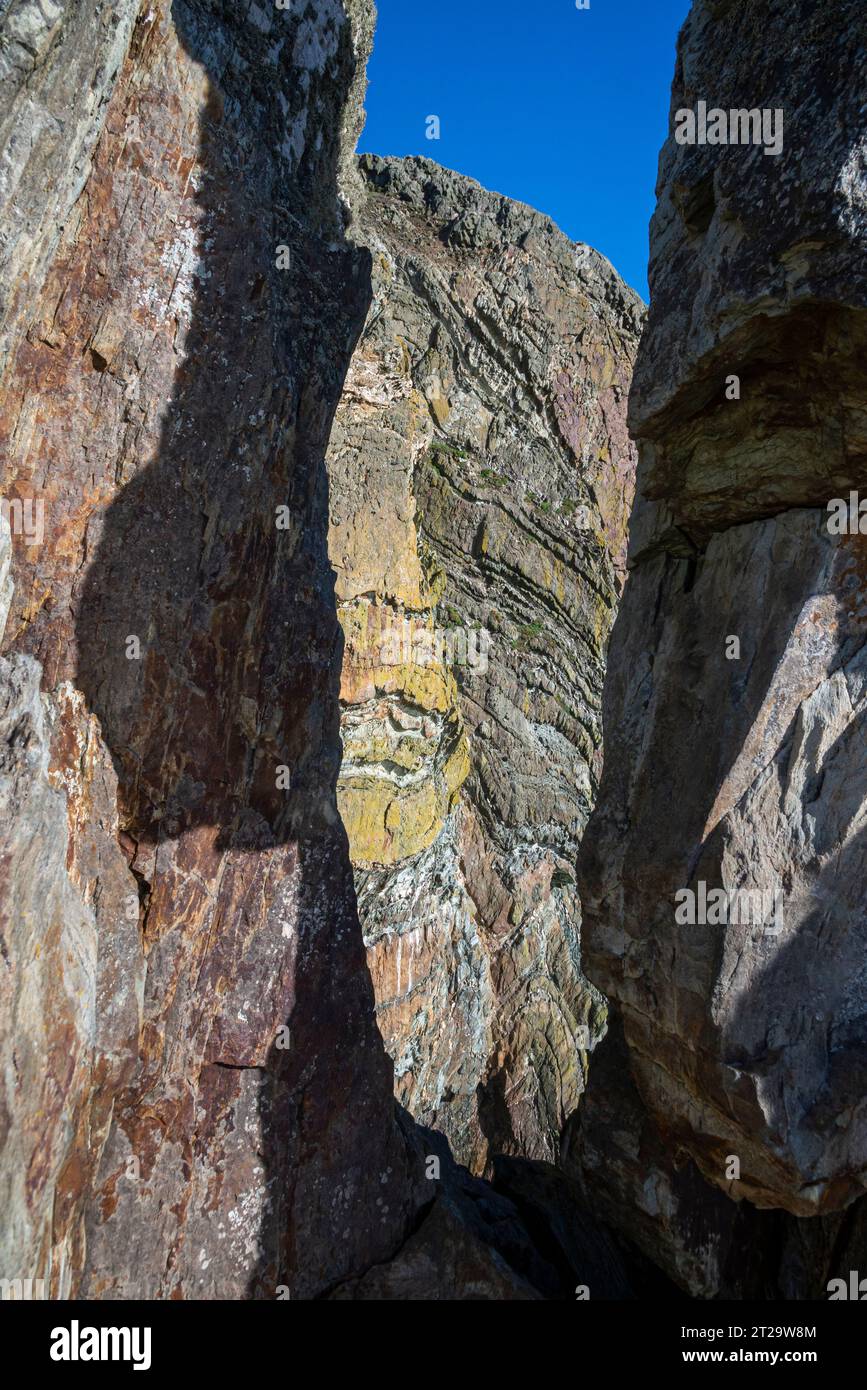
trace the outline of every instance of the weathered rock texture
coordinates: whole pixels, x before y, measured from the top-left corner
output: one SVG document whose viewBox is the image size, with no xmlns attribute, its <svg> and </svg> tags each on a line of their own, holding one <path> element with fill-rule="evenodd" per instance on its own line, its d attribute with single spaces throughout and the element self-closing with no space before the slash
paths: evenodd
<svg viewBox="0 0 867 1390">
<path fill-rule="evenodd" d="M 400 1093 L 481 1168 L 488 1146 L 549 1158 L 583 1083 L 580 1025 L 594 1009 L 578 967 L 578 914 L 570 865 L 598 771 L 600 662 L 613 607 L 630 480 L 622 411 L 639 305 L 595 254 L 568 244 L 544 220 L 440 173 L 440 208 L 428 207 L 429 166 L 368 166 L 370 212 L 348 236 L 349 206 L 366 198 L 353 158 L 373 16 L 368 0 L 315 0 L 291 10 L 210 0 L 11 0 L 0 21 L 6 101 L 0 132 L 0 280 L 4 361 L 0 393 L 3 494 L 12 523 L 14 593 L 9 590 L 5 531 L 0 594 L 9 611 L 0 670 L 0 1196 L 4 1212 L 0 1278 L 45 1279 L 51 1298 L 429 1297 L 564 1298 L 578 1281 L 628 1294 L 621 1258 L 563 1177 L 541 1163 L 499 1172 L 495 1188 L 457 1168 L 442 1135 L 421 1130 L 394 1104 L 392 1067 L 377 1026 L 342 812 L 357 846 L 369 946 L 390 1045 L 400 1039 Z M 468 680 L 415 662 L 380 684 L 357 639 L 377 608 L 439 622 L 446 602 L 493 638 L 488 672 Z M 544 1258 L 529 1235 L 547 1190 L 558 1195 Z M 338 798 L 341 678 L 347 758 Z M 586 502 L 592 527 L 577 537 L 571 511 Z M 450 1086 L 460 1123 L 443 1118 Z"/>
<path fill-rule="evenodd" d="M 603 662 L 624 560 L 634 461 L 625 423 L 626 397 L 644 307 L 599 254 L 564 237 L 547 219 L 425 160 L 362 158 L 360 168 L 368 193 L 353 231 L 372 249 L 373 298 L 336 415 L 329 452 L 330 548 L 346 645 L 341 689 L 344 754 L 337 799 L 350 841 L 380 1028 L 395 1064 L 397 1095 L 418 1119 L 446 1133 L 459 1160 L 481 1173 L 497 1152 L 555 1161 L 564 1122 L 576 1108 L 605 1006 L 582 978 L 574 858 L 599 780 Z"/>
<path fill-rule="evenodd" d="M 767 1276 L 779 1293 L 811 1292 L 831 1256 L 844 1261 L 862 1223 L 851 1206 L 867 1187 L 867 917 L 864 906 L 867 672 L 867 538 L 829 534 L 827 502 L 867 484 L 867 134 L 867 12 L 853 0 L 817 5 L 754 0 L 738 5 L 697 0 L 681 36 L 671 106 L 770 107 L 784 110 L 785 150 L 776 158 L 755 147 L 665 145 L 652 230 L 651 310 L 630 400 L 631 429 L 641 445 L 636 504 L 630 530 L 630 572 L 611 647 L 604 708 L 606 755 L 600 797 L 582 846 L 580 880 L 585 916 L 585 969 L 617 1008 L 613 1038 L 601 1047 L 574 1151 L 603 1209 L 693 1292 L 741 1291 L 752 1274 L 737 1241 L 784 1230 L 789 1254 Z M 674 895 L 702 881 L 712 888 L 782 891 L 783 925 L 678 925 Z M 740 377 L 740 399 L 727 399 L 726 378 Z M 740 1180 L 729 1182 L 729 1155 L 740 1159 Z M 792 1253 L 812 1245 L 811 1260 Z"/>
<path fill-rule="evenodd" d="M 344 833 L 335 806 L 341 642 L 327 552 L 325 444 L 353 345 L 369 302 L 369 256 L 346 241 L 339 185 L 358 130 L 371 8 L 325 0 L 292 14 L 257 4 L 46 4 L 7 8 L 2 59 L 13 96 L 1 187 L 8 208 L 2 276 L 17 289 L 4 307 L 11 348 L 1 394 L 5 497 L 44 503 L 44 543 L 17 536 L 3 693 L 3 1067 L 4 1277 L 47 1277 L 52 1296 L 273 1297 L 279 1283 L 305 1297 L 390 1256 L 434 1192 L 394 1115 L 391 1067 L 376 1029 Z M 290 269 L 277 269 L 277 244 L 291 248 Z M 278 767 L 290 769 L 290 789 L 277 785 Z M 293 524 L 278 530 L 281 505 Z"/>
</svg>

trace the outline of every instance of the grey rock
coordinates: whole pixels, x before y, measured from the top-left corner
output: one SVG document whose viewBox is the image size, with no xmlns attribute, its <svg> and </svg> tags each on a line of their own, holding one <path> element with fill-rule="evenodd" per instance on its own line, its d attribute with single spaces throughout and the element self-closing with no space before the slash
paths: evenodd
<svg viewBox="0 0 867 1390">
<path fill-rule="evenodd" d="M 785 150 L 777 159 L 756 148 L 665 146 L 652 233 L 651 310 L 637 365 L 629 416 L 640 447 L 636 502 L 630 529 L 630 572 L 611 644 L 604 702 L 606 757 L 599 799 L 582 844 L 579 877 L 585 916 L 585 968 L 620 1018 L 635 1094 L 615 1165 L 604 1175 L 604 1138 L 587 1110 L 577 1147 L 579 1164 L 608 1188 L 611 1213 L 685 1286 L 707 1297 L 732 1283 L 723 1258 L 733 1219 L 696 1177 L 750 1212 L 754 1239 L 769 1228 L 759 1208 L 830 1221 L 864 1194 L 867 1137 L 864 1095 L 867 921 L 863 907 L 865 768 L 863 745 L 866 599 L 863 536 L 829 534 L 827 502 L 864 484 L 865 172 L 864 168 L 865 12 L 844 0 L 819 7 L 760 2 L 733 7 L 697 0 L 680 38 L 671 113 L 703 99 L 719 107 L 769 105 L 785 110 Z M 678 892 L 707 889 L 780 891 L 781 919 L 688 925 L 675 919 Z M 639 1161 L 639 1133 L 655 1132 L 659 1221 L 653 1237 L 646 1225 L 648 1168 Z M 700 225 L 685 193 L 708 192 Z M 740 376 L 740 399 L 725 396 L 728 373 Z M 791 1292 L 796 1276 L 783 1269 L 771 1282 Z"/>
</svg>

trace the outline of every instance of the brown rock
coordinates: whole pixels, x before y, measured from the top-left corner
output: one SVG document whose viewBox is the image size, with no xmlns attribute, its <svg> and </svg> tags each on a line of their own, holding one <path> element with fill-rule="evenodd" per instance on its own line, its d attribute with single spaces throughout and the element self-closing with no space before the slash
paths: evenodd
<svg viewBox="0 0 867 1390">
<path fill-rule="evenodd" d="M 31 240 L 19 242 L 7 272 L 26 286 L 0 405 L 7 487 L 45 502 L 44 543 L 16 538 L 15 593 L 5 639 L 13 655 L 5 688 L 14 825 L 4 851 L 18 910 L 5 918 L 18 974 L 5 979 L 20 1081 L 9 1096 L 3 1168 L 10 1173 L 14 1274 L 43 1274 L 53 1253 L 52 1296 L 273 1297 L 280 1282 L 302 1297 L 387 1256 L 401 1241 L 415 1206 L 404 1143 L 394 1123 L 390 1065 L 377 1035 L 344 837 L 337 814 L 339 636 L 325 545 L 324 447 L 342 379 L 366 306 L 368 258 L 345 240 L 340 183 L 357 131 L 371 16 L 366 4 L 308 6 L 306 18 L 275 12 L 224 18 L 192 2 L 150 5 L 129 34 L 133 6 L 67 7 L 24 105 L 81 102 L 60 71 L 82 72 L 95 33 L 113 29 L 94 119 L 63 123 L 60 149 L 38 139 L 19 179 Z M 36 688 L 40 667 L 50 721 L 51 770 Z M 279 243 L 291 247 L 291 269 L 276 268 Z M 293 529 L 277 529 L 277 506 L 288 507 Z M 32 836 L 42 848 L 35 864 L 24 847 Z M 37 941 L 41 964 L 22 977 Z M 61 236 L 49 230 L 63 205 Z"/>
<path fill-rule="evenodd" d="M 4 376 L 0 385 L 3 492 L 13 519 L 13 593 L 0 557 L 0 605 L 9 607 L 0 670 L 0 929 L 3 945 L 0 1121 L 1 1277 L 45 1278 L 50 1298 L 517 1298 L 562 1297 L 576 1278 L 576 1251 L 564 1241 L 553 1266 L 537 1253 L 517 1205 L 457 1168 L 440 1136 L 423 1135 L 394 1106 L 393 1069 L 378 1030 L 342 814 L 353 836 L 365 829 L 367 752 L 400 768 L 410 793 L 385 797 L 358 879 L 368 897 L 379 874 L 400 903 L 402 875 L 453 874 L 428 917 L 399 916 L 397 933 L 366 910 L 370 961 L 381 992 L 395 979 L 387 1032 L 418 1045 L 422 1076 L 399 1093 L 440 1117 L 432 1070 L 447 1056 L 461 1123 L 442 1126 L 479 1168 L 488 1142 L 550 1157 L 583 1083 L 583 1054 L 572 1041 L 594 1002 L 578 971 L 578 909 L 567 860 L 587 813 L 598 758 L 598 696 L 631 480 L 622 409 L 640 307 L 602 260 L 502 199 L 499 233 L 481 215 L 490 196 L 440 172 L 456 201 L 446 248 L 423 213 L 406 228 L 416 252 L 385 248 L 388 196 L 352 230 L 350 208 L 369 196 L 353 162 L 373 16 L 368 0 L 318 0 L 289 13 L 255 1 L 241 11 L 196 0 L 17 1 L 3 12 L 0 62 L 13 99 L 0 127 Z M 460 602 L 475 629 L 493 619 L 486 587 L 497 597 L 502 641 L 525 635 L 489 678 L 462 690 L 447 662 L 384 674 L 367 656 L 382 610 L 434 617 L 440 601 Z M 432 284 L 481 327 L 474 389 L 438 316 L 402 345 L 373 327 L 393 260 L 439 247 L 449 265 L 431 267 Z M 471 437 L 545 494 L 507 513 L 478 469 L 466 491 L 450 461 L 430 456 L 434 428 L 442 440 Z M 578 538 L 545 508 L 576 493 L 593 505 L 595 533 Z M 406 971 L 423 969 L 428 1008 L 461 1016 L 448 1037 L 421 1025 Z M 562 340 L 590 315 L 606 325 L 581 354 L 578 383 Z M 541 336 L 529 357 L 497 366 L 497 335 L 529 344 L 534 320 Z M 569 621 L 570 638 L 538 642 L 537 611 Z M 556 714 L 563 650 L 575 690 L 569 710 Z M 517 760 L 496 721 L 525 735 Z M 448 572 L 434 558 L 452 546 L 466 559 Z M 339 792 L 341 679 L 347 754 Z M 441 1183 L 427 1173 L 432 1143 L 446 1168 Z M 400 468 L 388 469 L 386 453 L 401 430 Z M 472 278 L 481 237 L 485 280 Z M 350 485 L 360 456 L 370 480 Z M 515 446 L 536 429 L 535 451 Z"/>
</svg>

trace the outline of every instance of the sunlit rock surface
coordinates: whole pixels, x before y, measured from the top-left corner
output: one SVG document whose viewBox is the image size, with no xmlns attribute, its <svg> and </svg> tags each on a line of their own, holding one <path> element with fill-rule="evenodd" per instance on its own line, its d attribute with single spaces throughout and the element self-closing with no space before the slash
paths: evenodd
<svg viewBox="0 0 867 1390">
<path fill-rule="evenodd" d="M 426 916 L 398 965 L 396 924 L 365 907 L 366 955 L 343 818 L 369 875 L 396 872 L 382 905 L 409 892 L 400 870 L 427 854 L 454 878 L 454 936 L 435 915 L 430 1010 L 453 1016 L 447 1065 L 480 1069 L 494 1046 L 492 1011 L 542 1076 L 541 1038 L 553 1039 L 545 1105 L 515 1106 L 521 1152 L 552 1152 L 550 1125 L 574 1105 L 581 1084 L 581 1049 L 565 1052 L 565 1029 L 584 1015 L 570 858 L 588 806 L 604 636 L 615 594 L 612 554 L 622 539 L 629 484 L 597 454 L 612 438 L 591 398 L 622 428 L 624 345 L 612 328 L 632 302 L 589 251 L 584 270 L 542 219 L 515 213 L 512 260 L 501 247 L 484 270 L 518 286 L 531 271 L 552 301 L 552 320 L 516 308 L 529 364 L 537 353 L 560 373 L 549 423 L 540 428 L 533 377 L 503 359 L 481 402 L 458 372 L 436 318 L 406 323 L 407 365 L 388 366 L 419 419 L 393 417 L 402 450 L 352 435 L 365 396 L 365 354 L 396 351 L 368 311 L 382 300 L 389 257 L 354 160 L 374 13 L 367 0 L 318 0 L 284 11 L 259 0 L 228 6 L 209 0 L 12 0 L 1 18 L 0 221 L 2 495 L 12 524 L 11 589 L 4 530 L 0 601 L 9 609 L 0 668 L 0 1196 L 3 1208 L 0 1279 L 43 1280 L 48 1298 L 563 1298 L 593 1274 L 599 1287 L 630 1289 L 617 1257 L 567 1182 L 542 1165 L 490 1186 L 457 1168 L 442 1136 L 419 1128 L 395 1104 L 390 1046 L 400 1027 L 386 1004 L 378 1025 L 371 973 L 397 997 L 421 968 Z M 380 698 L 364 665 L 347 663 L 366 604 L 399 605 L 432 620 L 442 598 L 493 630 L 486 565 L 503 572 L 498 642 L 520 641 L 524 655 L 466 693 L 451 668 L 399 669 Z M 526 500 L 526 561 L 516 555 L 511 516 L 489 504 L 484 552 L 474 550 L 476 512 L 450 456 L 436 461 L 426 391 L 442 416 L 439 443 L 466 442 L 500 411 L 508 477 L 552 486 L 548 503 L 588 496 L 595 530 L 578 545 L 571 525 Z M 578 306 L 588 273 L 587 312 L 606 325 L 575 382 L 560 330 L 583 331 L 585 309 L 565 317 L 556 304 L 570 275 Z M 543 1187 L 559 1194 L 544 1259 L 524 1223 Z M 420 1035 L 409 1003 L 405 1037 L 432 1076 L 443 1033 Z M 483 1147 L 471 1100 L 455 1149 L 481 1163 Z M 517 452 L 504 417 L 522 390 L 529 451 Z M 568 652 L 570 710 L 559 716 L 557 643 Z M 371 800 L 368 773 L 380 761 L 401 786 Z M 519 940 L 495 963 L 481 931 Z M 560 421 L 574 439 L 568 467 L 552 447 Z M 518 721 L 524 768 L 495 720 Z M 574 556 L 587 550 L 598 584 L 578 583 Z M 435 579 L 437 549 L 467 553 Z M 498 847 L 486 829 L 513 800 Z M 489 786 L 489 809 L 470 799 L 469 786 Z M 342 708 L 347 762 L 338 797 Z M 515 828 L 551 822 L 523 845 Z M 567 770 L 564 754 L 578 741 L 584 761 Z M 516 244 L 536 225 L 542 251 Z M 379 721 L 377 699 L 391 700 L 395 720 Z M 443 1094 L 425 1079 L 432 1118 Z M 340 556 L 357 545 L 355 580 Z M 546 272 L 544 247 L 563 261 Z M 486 773 L 473 744 L 488 744 Z"/>
<path fill-rule="evenodd" d="M 601 759 L 600 699 L 605 650 L 621 582 L 635 459 L 625 426 L 626 397 L 644 306 L 601 255 L 564 237 L 548 219 L 425 160 L 361 158 L 365 194 L 354 230 L 372 249 L 372 301 L 335 419 L 329 452 L 330 549 L 345 640 L 341 691 L 343 755 L 337 799 L 348 832 L 380 1028 L 395 1064 L 397 1095 L 418 1119 L 447 1135 L 457 1157 L 480 1173 L 498 1152 L 556 1161 L 562 1127 L 581 1097 L 590 1047 L 604 1026 L 604 1003 L 582 977 L 574 860 L 596 789 Z"/>
<path fill-rule="evenodd" d="M 14 595 L 6 628 L 3 707 L 4 1029 L 3 1188 L 11 1245 L 4 1249 L 3 1277 L 45 1277 L 51 1296 L 187 1298 L 309 1296 L 392 1255 L 433 1193 L 395 1120 L 391 1068 L 376 1028 L 344 832 L 336 808 L 340 642 L 326 542 L 325 444 L 349 359 L 369 301 L 369 257 L 345 239 L 342 187 L 362 117 L 363 74 L 372 28 L 371 5 L 320 0 L 294 15 L 258 4 L 228 9 L 198 0 L 145 6 L 89 2 L 6 7 L 1 58 L 14 99 L 4 129 L 2 273 L 17 285 L 5 320 L 10 342 L 0 404 L 5 496 L 44 503 L 44 539 L 14 536 Z M 279 244 L 290 248 L 290 269 L 277 267 Z M 294 524 L 277 528 L 281 505 Z"/>
</svg>

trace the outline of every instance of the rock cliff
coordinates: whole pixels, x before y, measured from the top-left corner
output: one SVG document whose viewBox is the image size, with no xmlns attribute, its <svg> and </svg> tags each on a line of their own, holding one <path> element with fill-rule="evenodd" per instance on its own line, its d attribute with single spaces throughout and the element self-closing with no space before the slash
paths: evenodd
<svg viewBox="0 0 867 1390">
<path fill-rule="evenodd" d="M 644 309 L 600 255 L 563 237 L 546 218 L 422 159 L 354 158 L 374 16 L 371 0 L 316 0 L 282 11 L 264 0 L 6 0 L 0 16 L 0 450 L 0 1206 L 0 1278 L 45 1279 L 51 1298 L 566 1299 L 584 1282 L 595 1297 L 692 1296 L 823 1297 L 826 1280 L 867 1262 L 864 829 L 867 576 L 858 495 L 866 489 L 867 20 L 861 0 L 696 0 L 680 39 L 671 110 L 772 108 L 782 147 L 666 143 L 652 231 L 652 310 L 636 360 Z"/>
<path fill-rule="evenodd" d="M 687 109 L 772 107 L 784 117 L 783 152 L 767 155 L 761 146 L 666 144 L 651 235 L 651 308 L 630 397 L 630 425 L 640 451 L 625 593 L 611 643 L 604 709 L 607 753 L 599 800 L 582 845 L 579 879 L 585 914 L 585 970 L 613 1004 L 612 1035 L 596 1055 L 587 1107 L 573 1133 L 576 1159 L 607 1213 L 694 1293 L 755 1290 L 818 1297 L 830 1261 L 844 1264 L 863 1227 L 867 1125 L 867 998 L 864 875 L 867 577 L 864 533 L 835 534 L 828 505 L 867 483 L 867 396 L 863 368 L 867 298 L 867 193 L 865 120 L 867 14 L 848 0 L 821 5 L 696 0 L 679 42 L 671 111 Z M 724 907 L 690 922 L 689 907 L 715 891 Z"/>
<path fill-rule="evenodd" d="M 2 412 L 6 496 L 41 505 L 45 538 L 16 537 L 15 590 L 5 636 L 16 666 L 11 749 L 21 751 L 10 792 L 21 813 L 5 826 L 12 953 L 4 976 L 17 1026 L 8 1038 L 4 1078 L 16 1201 L 12 1250 L 27 1274 L 49 1275 L 54 1296 L 273 1297 L 279 1284 L 302 1298 L 389 1255 L 401 1242 L 418 1208 L 407 1145 L 394 1121 L 390 1066 L 376 1031 L 344 835 L 336 809 L 340 640 L 327 549 L 325 441 L 369 295 L 368 256 L 345 240 L 341 188 L 358 129 L 372 16 L 368 5 L 323 2 L 295 15 L 252 3 L 240 13 L 212 3 L 107 4 L 15 4 L 7 14 L 3 61 L 16 91 L 7 138 L 3 196 L 16 207 L 4 273 L 14 278 Z M 34 687 L 41 666 L 44 716 Z"/>
<path fill-rule="evenodd" d="M 560 1126 L 576 1104 L 600 1003 L 579 972 L 579 917 L 571 863 L 598 773 L 602 653 L 616 598 L 631 480 L 623 413 L 640 307 L 599 256 L 569 244 L 546 220 L 430 166 L 354 162 L 373 16 L 368 0 L 319 0 L 288 10 L 207 0 L 11 0 L 2 13 L 0 162 L 3 520 L 0 590 L 8 610 L 0 675 L 2 1013 L 0 1118 L 1 1276 L 45 1279 L 51 1298 L 562 1297 L 593 1266 L 598 1288 L 629 1289 L 613 1246 L 586 1216 L 569 1181 L 543 1165 L 500 1169 L 496 1190 L 457 1167 L 449 1149 L 481 1171 L 494 1149 L 552 1159 Z M 458 627 L 472 645 L 455 653 L 369 655 L 381 614 L 429 629 Z M 555 1192 L 561 1231 L 540 1256 L 523 1218 Z M 420 1129 L 394 1101 L 394 1074 L 379 1028 L 398 1062 L 400 1098 L 441 1133 Z M 358 921 L 351 840 L 367 940 Z"/>
<path fill-rule="evenodd" d="M 625 424 L 626 396 L 644 307 L 599 254 L 562 236 L 546 218 L 422 159 L 364 158 L 360 165 L 367 193 L 352 231 L 372 250 L 372 302 L 337 411 L 329 449 L 330 546 L 345 647 L 341 693 L 344 753 L 337 799 L 349 836 L 380 1029 L 395 1064 L 397 1096 L 419 1120 L 446 1133 L 458 1159 L 480 1173 L 498 1152 L 556 1161 L 563 1124 L 579 1103 L 589 1052 L 604 1023 L 604 1003 L 582 977 L 574 859 L 599 780 L 604 657 L 623 566 L 634 462 Z"/>
</svg>

